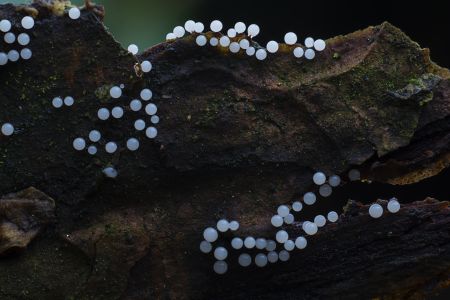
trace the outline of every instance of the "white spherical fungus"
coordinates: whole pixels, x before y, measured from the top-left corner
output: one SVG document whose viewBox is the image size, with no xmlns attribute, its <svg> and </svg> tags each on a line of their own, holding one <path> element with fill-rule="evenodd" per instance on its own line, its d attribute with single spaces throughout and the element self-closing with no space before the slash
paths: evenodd
<svg viewBox="0 0 450 300">
<path fill-rule="evenodd" d="M 20 55 L 22 59 L 27 60 L 31 58 L 32 56 L 32 52 L 29 48 L 25 48 L 20 51 Z"/>
<path fill-rule="evenodd" d="M 92 145 L 88 147 L 88 150 L 87 150 L 90 155 L 95 155 L 97 152 L 97 147 Z"/>
<path fill-rule="evenodd" d="M 211 252 L 212 248 L 212 246 L 210 242 L 206 241 L 202 241 L 200 244 L 200 248 L 199 246 L 201 252 L 206 253 L 207 253 Z"/>
<path fill-rule="evenodd" d="M 295 243 L 291 240 L 289 240 L 285 242 L 284 245 L 285 250 L 290 251 L 292 251 L 295 247 Z"/>
<path fill-rule="evenodd" d="M 209 41 L 210 45 L 215 47 L 216 46 L 219 44 L 219 40 L 215 37 L 212 37 Z"/>
<path fill-rule="evenodd" d="M 279 260 L 283 262 L 285 262 L 289 260 L 290 256 L 289 252 L 285 250 L 281 250 L 279 253 Z"/>
<path fill-rule="evenodd" d="M 63 105 L 63 100 L 59 97 L 55 97 L 52 101 L 52 103 L 53 107 L 58 108 L 62 107 Z"/>
<path fill-rule="evenodd" d="M 105 175 L 106 176 L 110 178 L 116 178 L 118 176 L 118 172 L 115 168 L 111 167 L 106 167 L 108 168 L 103 169 L 103 171 L 102 171 Z"/>
<path fill-rule="evenodd" d="M 314 223 L 319 227 L 323 227 L 326 223 L 326 218 L 322 215 L 317 215 L 314 219 Z"/>
<path fill-rule="evenodd" d="M 80 151 L 84 149 L 86 145 L 85 140 L 82 138 L 75 138 L 73 142 L 73 146 L 75 150 Z"/>
<path fill-rule="evenodd" d="M 71 106 L 74 104 L 74 98 L 70 96 L 68 96 L 64 98 L 64 103 L 65 105 L 70 107 Z"/>
<path fill-rule="evenodd" d="M 14 62 L 18 61 L 18 60 L 20 57 L 20 55 L 18 51 L 14 50 L 10 50 L 8 53 L 8 57 L 9 61 Z"/>
<path fill-rule="evenodd" d="M 317 51 L 323 51 L 325 49 L 326 45 L 325 41 L 321 39 L 317 39 L 319 40 L 314 41 L 314 49 Z"/>
<path fill-rule="evenodd" d="M 309 235 L 313 235 L 317 233 L 318 229 L 317 225 L 315 223 L 309 222 L 304 226 L 304 231 Z"/>
<path fill-rule="evenodd" d="M 3 53 L 5 52 L 0 52 L 0 65 L 6 65 L 8 61 L 8 57 L 7 54 Z"/>
<path fill-rule="evenodd" d="M 218 260 L 225 260 L 227 258 L 228 254 L 228 252 L 226 248 L 222 247 L 217 247 L 214 251 L 214 257 Z"/>
<path fill-rule="evenodd" d="M 215 20 L 210 23 L 210 27 L 211 31 L 216 32 L 220 32 L 222 30 L 223 26 L 222 22 L 218 20 Z"/>
<path fill-rule="evenodd" d="M 176 39 L 176 38 L 175 34 L 171 33 L 168 33 L 166 36 L 166 40 L 172 40 Z"/>
<path fill-rule="evenodd" d="M 118 86 L 114 86 L 112 87 L 111 87 L 110 91 L 110 95 L 112 98 L 116 98 L 116 99 L 121 97 L 122 95 L 122 89 Z"/>
<path fill-rule="evenodd" d="M 147 137 L 152 139 L 156 137 L 157 135 L 157 129 L 154 127 L 148 127 L 146 130 L 146 135 Z"/>
<path fill-rule="evenodd" d="M 11 22 L 8 20 L 4 19 L 0 21 L 0 31 L 5 32 L 5 33 L 9 31 L 10 31 L 10 30 L 12 26 Z"/>
<path fill-rule="evenodd" d="M 297 212 L 300 212 L 302 210 L 303 206 L 301 202 L 297 201 L 293 203 L 292 206 L 293 210 Z"/>
<path fill-rule="evenodd" d="M 204 35 L 200 35 L 196 37 L 196 44 L 199 46 L 205 46 L 207 42 L 207 38 Z"/>
<path fill-rule="evenodd" d="M 222 36 L 219 41 L 220 45 L 220 46 L 224 47 L 228 47 L 230 45 L 230 41 L 229 37 L 225 36 Z"/>
<path fill-rule="evenodd" d="M 287 232 L 283 230 L 281 230 L 276 233 L 276 241 L 280 243 L 284 243 L 288 240 L 289 236 Z"/>
<path fill-rule="evenodd" d="M 173 31 L 174 35 L 178 38 L 180 38 L 184 36 L 185 35 L 185 31 L 184 27 L 180 26 L 176 26 Z"/>
<path fill-rule="evenodd" d="M 239 256 L 238 261 L 239 265 L 243 267 L 248 267 L 251 263 L 252 260 L 250 255 L 246 253 L 244 253 Z"/>
<path fill-rule="evenodd" d="M 152 69 L 152 65 L 150 61 L 146 60 L 142 62 L 141 63 L 141 70 L 145 73 L 147 73 L 151 71 Z"/>
<path fill-rule="evenodd" d="M 388 203 L 387 208 L 389 212 L 393 213 L 397 213 L 400 209 L 400 204 L 396 198 L 391 198 Z"/>
<path fill-rule="evenodd" d="M 304 52 L 303 48 L 299 47 L 296 47 L 293 51 L 294 56 L 298 58 L 302 57 L 304 54 Z"/>
<path fill-rule="evenodd" d="M 282 226 L 284 220 L 282 219 L 284 218 L 279 215 L 274 215 L 271 219 L 271 223 L 274 227 L 278 227 Z"/>
<path fill-rule="evenodd" d="M 185 22 L 184 27 L 187 32 L 192 33 L 195 29 L 195 22 L 193 20 L 189 20 Z"/>
<path fill-rule="evenodd" d="M 298 236 L 295 242 L 295 245 L 298 249 L 302 249 L 306 248 L 307 244 L 307 240 L 304 237 L 300 236 L 299 238 Z"/>
<path fill-rule="evenodd" d="M 314 46 L 314 39 L 310 37 L 309 37 L 305 39 L 304 44 L 306 47 L 311 48 Z"/>
<path fill-rule="evenodd" d="M 359 170 L 355 169 L 351 169 L 348 173 L 348 178 L 349 176 L 350 181 L 357 181 L 361 179 Z"/>
<path fill-rule="evenodd" d="M 332 193 L 332 187 L 328 184 L 322 184 L 324 185 L 320 186 L 319 190 L 319 194 L 323 197 L 329 197 Z"/>
<path fill-rule="evenodd" d="M 335 187 L 339 186 L 341 182 L 341 180 L 339 176 L 337 175 L 333 175 L 329 177 L 328 182 L 330 186 Z"/>
<path fill-rule="evenodd" d="M 134 122 L 134 126 L 136 130 L 140 131 L 145 129 L 146 125 L 145 121 L 141 119 L 139 119 Z"/>
<path fill-rule="evenodd" d="M 255 245 L 257 249 L 262 249 L 266 248 L 267 244 L 267 242 L 265 238 L 257 238 L 255 244 Z"/>
<path fill-rule="evenodd" d="M 250 47 L 246 49 L 246 54 L 249 56 L 253 56 L 255 54 L 256 50 L 254 47 Z"/>
<path fill-rule="evenodd" d="M 246 27 L 245 23 L 241 22 L 237 22 L 234 27 L 234 28 L 238 34 L 244 33 L 246 29 Z"/>
<path fill-rule="evenodd" d="M 260 29 L 258 25 L 254 24 L 252 24 L 248 26 L 248 28 L 247 32 L 249 36 L 253 38 L 254 37 L 255 37 L 260 33 Z"/>
<path fill-rule="evenodd" d="M 338 214 L 334 211 L 330 211 L 327 215 L 327 217 L 328 221 L 333 223 L 337 221 L 338 219 Z"/>
<path fill-rule="evenodd" d="M 247 39 L 243 39 L 239 41 L 239 44 L 240 48 L 245 50 L 249 48 L 250 44 L 250 43 Z"/>
<path fill-rule="evenodd" d="M 313 182 L 317 185 L 321 185 L 325 183 L 326 181 L 326 177 L 324 173 L 322 172 L 316 172 L 313 176 Z"/>
<path fill-rule="evenodd" d="M 240 48 L 239 43 L 235 42 L 231 42 L 233 43 L 230 43 L 229 48 L 230 52 L 234 53 L 238 53 L 240 50 Z"/>
<path fill-rule="evenodd" d="M 204 24 L 200 22 L 196 22 L 194 26 L 194 31 L 197 33 L 199 33 L 203 32 L 204 28 Z"/>
<path fill-rule="evenodd" d="M 269 41 L 266 46 L 267 51 L 271 53 L 276 53 L 278 51 L 279 47 L 278 43 L 275 41 Z"/>
<path fill-rule="evenodd" d="M 139 147 L 140 143 L 139 142 L 136 138 L 131 138 L 127 140 L 127 148 L 131 151 L 136 151 Z"/>
<path fill-rule="evenodd" d="M 141 89 L 140 95 L 141 99 L 145 101 L 147 101 L 151 99 L 153 95 L 151 90 L 149 89 L 143 89 L 142 91 Z"/>
<path fill-rule="evenodd" d="M 303 199 L 304 203 L 308 205 L 313 205 L 316 201 L 316 195 L 312 192 L 308 192 L 304 194 Z"/>
<path fill-rule="evenodd" d="M 110 153 L 114 153 L 117 149 L 117 144 L 114 142 L 108 142 L 105 146 L 105 148 L 106 152 L 112 154 Z"/>
<path fill-rule="evenodd" d="M 267 265 L 268 260 L 266 255 L 262 253 L 258 253 L 255 257 L 255 264 L 259 267 L 263 267 Z"/>
<path fill-rule="evenodd" d="M 25 29 L 29 29 L 33 28 L 35 23 L 33 18 L 29 16 L 26 16 L 22 18 L 21 23 L 22 27 Z"/>
<path fill-rule="evenodd" d="M 268 251 L 274 251 L 276 248 L 276 242 L 272 240 L 268 240 L 267 242 L 266 249 Z"/>
<path fill-rule="evenodd" d="M 76 7 L 74 7 L 69 10 L 69 17 L 74 20 L 75 20 L 79 18 L 81 14 L 80 10 Z"/>
<path fill-rule="evenodd" d="M 285 43 L 288 45 L 294 45 L 297 41 L 297 36 L 296 34 L 292 32 L 289 32 L 285 34 L 284 39 Z"/>
<path fill-rule="evenodd" d="M 15 34 L 11 33 L 13 32 L 9 32 L 4 35 L 4 41 L 9 44 L 11 44 L 15 42 L 16 38 Z"/>
<path fill-rule="evenodd" d="M 277 210 L 278 215 L 282 217 L 286 217 L 289 214 L 290 210 L 288 206 L 286 205 L 280 205 Z"/>
<path fill-rule="evenodd" d="M 114 107 L 111 112 L 111 114 L 114 118 L 118 119 L 122 117 L 124 113 L 123 109 L 120 107 Z"/>
<path fill-rule="evenodd" d="M 206 241 L 211 243 L 217 240 L 218 236 L 218 234 L 217 230 L 211 227 L 209 227 L 205 229 L 203 233 L 203 236 Z"/>
<path fill-rule="evenodd" d="M 19 33 L 17 40 L 20 45 L 25 46 L 29 44 L 30 40 L 30 39 L 29 35 L 25 33 L 21 33 L 20 35 Z"/>
<path fill-rule="evenodd" d="M 128 51 L 129 52 L 134 55 L 136 55 L 137 54 L 139 50 L 137 45 L 133 44 L 130 44 L 127 49 Z"/>
<path fill-rule="evenodd" d="M 157 111 L 157 107 L 154 103 L 150 103 L 146 105 L 145 110 L 148 115 L 155 115 Z"/>
<path fill-rule="evenodd" d="M 229 30 L 228 28 L 227 35 L 229 38 L 235 38 L 237 34 L 236 30 L 234 28 L 230 28 Z"/>
<path fill-rule="evenodd" d="M 1 128 L 1 131 L 3 135 L 8 136 L 12 135 L 14 132 L 14 126 L 10 123 L 4 123 Z"/>
<path fill-rule="evenodd" d="M 267 255 L 268 262 L 272 263 L 276 263 L 277 262 L 279 258 L 278 259 L 278 254 L 274 251 L 270 251 Z"/>
<path fill-rule="evenodd" d="M 222 275 L 226 273 L 228 269 L 228 264 L 224 261 L 216 261 L 213 266 L 213 269 L 217 274 Z"/>
<path fill-rule="evenodd" d="M 242 248 L 244 243 L 243 244 L 243 240 L 240 238 L 236 237 L 232 239 L 231 244 L 232 248 L 238 250 Z"/>
<path fill-rule="evenodd" d="M 227 220 L 223 219 L 222 219 L 217 222 L 216 226 L 218 230 L 218 231 L 223 232 L 225 232 L 229 230 L 229 222 Z"/>
<path fill-rule="evenodd" d="M 307 49 L 305 52 L 305 58 L 309 59 L 307 60 L 311 60 L 315 57 L 315 53 L 313 49 Z"/>
<path fill-rule="evenodd" d="M 383 209 L 381 205 L 374 203 L 376 204 L 372 204 L 369 208 L 369 215 L 373 218 L 379 218 L 381 217 L 383 213 Z"/>
<path fill-rule="evenodd" d="M 239 223 L 236 221 L 233 221 L 229 222 L 229 228 L 231 231 L 235 231 L 239 229 Z"/>
<path fill-rule="evenodd" d="M 98 142 L 101 138 L 101 133 L 97 130 L 92 130 L 91 132 L 90 130 L 89 137 L 90 141 L 94 142 Z"/>
<path fill-rule="evenodd" d="M 284 222 L 287 224 L 292 224 L 294 221 L 295 220 L 294 215 L 289 213 L 288 215 L 284 217 Z"/>
<path fill-rule="evenodd" d="M 256 242 L 254 238 L 252 237 L 246 237 L 244 240 L 244 246 L 249 249 L 251 249 L 255 247 L 256 246 Z"/>
<path fill-rule="evenodd" d="M 133 99 L 130 103 L 130 109 L 133 111 L 137 111 L 141 110 L 142 106 L 142 105 L 141 101 L 137 99 Z"/>
</svg>

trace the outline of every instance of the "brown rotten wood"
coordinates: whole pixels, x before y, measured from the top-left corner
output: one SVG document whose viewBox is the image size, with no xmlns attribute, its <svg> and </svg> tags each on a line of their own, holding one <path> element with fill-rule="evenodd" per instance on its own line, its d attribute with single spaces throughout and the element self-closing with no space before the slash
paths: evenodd
<svg viewBox="0 0 450 300">
<path fill-rule="evenodd" d="M 422 187 L 422 182 L 448 179 L 450 127 L 450 72 L 430 62 L 428 49 L 422 49 L 398 29 L 387 23 L 328 40 L 326 49 L 312 61 L 294 58 L 289 47 L 282 44 L 278 53 L 261 62 L 244 54 L 232 54 L 220 48 L 197 47 L 194 35 L 157 45 L 135 58 L 126 52 L 102 25 L 103 9 L 90 3 L 77 21 L 71 20 L 64 13 L 65 3 L 40 1 L 28 6 L 0 5 L 0 17 L 19 22 L 24 15 L 32 14 L 37 22 L 31 33 L 32 60 L 9 64 L 0 68 L 0 122 L 12 122 L 17 130 L 11 137 L 0 136 L 0 194 L 4 195 L 33 186 L 55 200 L 56 218 L 43 221 L 54 222 L 21 253 L 0 258 L 0 295 L 2 299 L 124 299 L 163 298 L 182 299 L 241 298 L 294 299 L 328 297 L 353 298 L 387 297 L 396 298 L 421 298 L 449 284 L 450 240 L 448 197 L 404 204 L 401 212 L 375 220 L 367 217 L 367 207 L 351 201 L 338 223 L 327 226 L 308 241 L 308 249 L 292 252 L 291 261 L 263 268 L 238 268 L 234 252 L 229 260 L 229 272 L 222 277 L 212 273 L 213 258 L 198 251 L 202 231 L 222 217 L 239 220 L 241 227 L 238 235 L 271 236 L 275 233 L 269 221 L 277 205 L 291 201 L 311 188 L 311 176 L 316 169 L 343 174 L 354 165 L 362 168 L 363 178 L 390 185 L 394 195 L 405 187 Z M 153 142 L 133 130 L 133 121 L 144 114 L 127 111 L 121 120 L 98 121 L 97 108 L 125 105 L 145 87 L 152 89 L 161 119 L 158 136 Z M 94 128 L 101 131 L 105 141 L 114 139 L 123 150 L 127 137 L 136 136 L 142 141 L 138 152 L 121 151 L 109 156 L 101 150 L 95 157 L 72 150 L 72 140 L 79 136 L 85 136 Z M 74 96 L 75 106 L 55 110 L 51 105 L 51 98 L 58 96 Z M 109 87 L 124 82 L 126 99 L 113 100 L 108 97 Z M 411 192 L 400 200 L 407 202 L 433 194 L 436 188 L 426 185 L 418 194 Z M 114 165 L 120 173 L 116 180 L 106 179 L 100 171 L 107 165 Z M 149 59 L 155 68 L 143 76 L 134 66 L 143 59 Z M 332 201 L 319 200 L 320 213 L 336 208 Z M 379 195 L 381 186 L 372 184 L 369 188 L 370 195 Z M 441 184 L 445 196 L 448 188 Z"/>
</svg>

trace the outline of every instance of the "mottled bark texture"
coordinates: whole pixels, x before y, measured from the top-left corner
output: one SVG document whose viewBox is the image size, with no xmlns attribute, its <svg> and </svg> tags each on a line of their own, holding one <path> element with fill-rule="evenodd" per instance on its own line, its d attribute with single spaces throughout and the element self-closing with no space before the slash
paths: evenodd
<svg viewBox="0 0 450 300">
<path fill-rule="evenodd" d="M 375 220 L 367 216 L 367 206 L 350 201 L 338 222 L 327 226 L 309 240 L 306 250 L 292 252 L 290 261 L 263 268 L 238 268 L 236 252 L 231 254 L 228 274 L 219 277 L 212 272 L 213 257 L 199 253 L 198 247 L 204 227 L 213 225 L 221 217 L 238 220 L 241 225 L 238 235 L 273 236 L 270 218 L 278 204 L 290 202 L 311 188 L 311 176 L 315 170 L 343 174 L 354 165 L 360 168 L 364 178 L 382 184 L 390 184 L 393 192 L 444 175 L 450 163 L 450 72 L 430 62 L 429 50 L 421 48 L 398 29 L 387 23 L 327 40 L 328 48 L 311 61 L 293 58 L 291 46 L 281 45 L 278 53 L 261 62 L 244 54 L 232 54 L 219 47 L 197 47 L 194 35 L 160 44 L 135 57 L 123 49 L 103 26 L 101 8 L 89 4 L 78 21 L 63 15 L 64 5 L 41 1 L 28 6 L 0 5 L 0 19 L 7 18 L 18 23 L 24 15 L 33 14 L 37 23 L 31 32 L 33 59 L 0 67 L 0 122 L 12 122 L 17 130 L 11 137 L 0 136 L 0 195 L 13 193 L 32 186 L 54 199 L 56 218 L 49 218 L 50 225 L 23 250 L 0 258 L 0 299 L 252 299 L 371 298 L 422 298 L 450 284 L 450 213 L 448 199 L 424 200 L 434 189 L 420 191 L 425 195 L 419 202 L 404 203 L 400 213 Z M 127 111 L 121 120 L 98 121 L 97 110 L 102 106 L 126 105 L 145 87 L 152 89 L 161 119 L 158 137 L 153 141 L 134 131 L 133 121 L 146 114 Z M 91 129 L 101 130 L 104 141 L 115 140 L 121 150 L 111 156 L 102 149 L 94 156 L 72 149 L 73 138 L 87 135 Z M 74 106 L 55 109 L 50 104 L 54 96 L 70 96 L 76 98 Z M 109 87 L 124 83 L 126 98 L 113 100 L 108 96 Z M 154 66 L 150 73 L 143 75 L 135 71 L 135 63 L 148 58 Z M 133 136 L 142 140 L 139 152 L 124 151 L 126 138 Z M 22 202 L 8 200 L 15 218 L 29 218 L 21 208 Z M 120 171 L 117 180 L 106 179 L 100 171 L 110 164 Z M 320 200 L 324 213 L 333 206 L 328 200 Z M 370 185 L 370 193 L 377 194 L 377 186 Z M 0 212 L 1 222 L 5 222 L 5 213 Z M 2 198 L 0 208 L 6 207 Z"/>
</svg>

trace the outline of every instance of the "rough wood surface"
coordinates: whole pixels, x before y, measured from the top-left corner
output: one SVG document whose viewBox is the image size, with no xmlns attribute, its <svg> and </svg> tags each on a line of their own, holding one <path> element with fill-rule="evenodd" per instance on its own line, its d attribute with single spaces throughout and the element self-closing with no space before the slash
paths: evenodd
<svg viewBox="0 0 450 300">
<path fill-rule="evenodd" d="M 34 186 L 56 201 L 56 222 L 33 241 L 22 254 L 0 258 L 0 299 L 188 299 L 234 298 L 293 299 L 331 297 L 362 299 L 371 297 L 420 298 L 449 284 L 450 260 L 449 197 L 405 204 L 400 213 L 373 220 L 367 216 L 367 207 L 351 201 L 338 223 L 326 227 L 310 240 L 306 250 L 293 253 L 291 261 L 264 268 L 238 269 L 234 253 L 230 260 L 230 271 L 224 276 L 216 276 L 212 271 L 213 258 L 198 251 L 202 230 L 222 217 L 238 220 L 241 224 L 239 235 L 273 235 L 270 219 L 277 205 L 291 201 L 311 188 L 311 175 L 317 169 L 343 174 L 353 166 L 361 167 L 363 178 L 385 184 L 414 185 L 428 179 L 446 176 L 450 160 L 450 72 L 430 62 L 428 49 L 422 49 L 398 29 L 387 23 L 328 40 L 326 49 L 314 61 L 296 60 L 287 46 L 281 45 L 280 51 L 263 62 L 216 48 L 196 46 L 193 36 L 157 45 L 136 57 L 126 52 L 105 29 L 101 21 L 103 14 L 101 7 L 90 6 L 82 11 L 82 17 L 75 21 L 63 14 L 63 7 L 40 1 L 29 6 L 0 5 L 0 17 L 17 21 L 31 12 L 37 20 L 32 36 L 33 59 L 0 67 L 0 122 L 13 122 L 17 130 L 11 137 L 0 136 L 0 196 Z M 140 136 L 141 146 L 138 152 L 119 151 L 112 156 L 101 151 L 95 157 L 72 150 L 72 140 L 96 128 L 109 140 L 115 140 L 123 149 L 127 137 L 136 136 L 132 124 L 139 114 L 127 111 L 121 120 L 102 122 L 97 119 L 97 108 L 125 105 L 145 87 L 152 89 L 161 120 L 155 142 Z M 58 96 L 74 96 L 76 102 L 73 107 L 54 110 L 50 100 Z M 124 83 L 127 99 L 111 100 L 108 95 L 109 87 Z M 148 58 L 155 68 L 147 75 L 136 73 L 134 64 Z M 100 170 L 113 164 L 120 173 L 116 180 L 106 179 Z M 334 209 L 332 203 L 324 203 L 322 209 Z"/>
</svg>

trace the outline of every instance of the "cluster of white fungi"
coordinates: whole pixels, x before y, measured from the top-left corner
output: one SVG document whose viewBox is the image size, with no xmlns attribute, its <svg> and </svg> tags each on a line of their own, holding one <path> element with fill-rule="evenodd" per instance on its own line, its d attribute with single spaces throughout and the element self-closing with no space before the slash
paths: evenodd
<svg viewBox="0 0 450 300">
<path fill-rule="evenodd" d="M 238 53 L 242 50 L 246 55 L 251 56 L 255 55 L 258 60 L 262 60 L 266 59 L 269 53 L 273 54 L 279 51 L 279 42 L 272 40 L 266 44 L 266 47 L 262 47 L 252 39 L 260 33 L 260 28 L 257 24 L 252 24 L 247 27 L 245 23 L 241 22 L 237 22 L 233 27 L 228 29 L 225 34 L 221 33 L 223 26 L 222 21 L 215 20 L 210 23 L 210 29 L 213 33 L 209 40 L 209 45 L 213 47 L 219 46 L 227 49 L 232 53 Z M 284 37 L 284 41 L 296 58 L 304 57 L 309 60 L 315 59 L 316 53 L 324 50 L 326 46 L 325 40 L 320 39 L 315 40 L 311 37 L 306 38 L 303 45 L 297 44 L 298 40 L 297 35 L 293 32 L 287 32 Z M 187 32 L 196 36 L 195 40 L 197 45 L 202 47 L 208 44 L 208 36 L 203 33 L 205 29 L 204 23 L 187 20 L 183 26 L 176 26 L 171 33 L 166 34 L 166 40 L 172 40 L 183 37 Z"/>
<path fill-rule="evenodd" d="M 328 212 L 326 216 L 322 215 L 316 215 L 312 221 L 304 220 L 295 223 L 301 227 L 305 234 L 294 237 L 290 237 L 288 232 L 282 226 L 294 224 L 295 218 L 294 213 L 298 213 L 302 211 L 304 205 L 312 205 L 316 203 L 317 197 L 316 193 L 312 192 L 308 192 L 303 195 L 302 201 L 296 201 L 289 205 L 280 205 L 277 209 L 277 213 L 271 217 L 271 223 L 273 227 L 281 229 L 276 232 L 274 239 L 268 239 L 261 237 L 252 237 L 254 236 L 240 237 L 236 236 L 232 238 L 230 244 L 232 249 L 236 250 L 247 249 L 246 252 L 239 254 L 237 261 L 241 267 L 247 267 L 254 263 L 258 267 L 264 267 L 269 263 L 284 262 L 290 259 L 290 252 L 296 248 L 300 250 L 307 246 L 307 236 L 315 235 L 321 227 L 325 226 L 327 222 L 333 223 L 338 220 L 338 214 L 334 211 Z M 228 250 L 223 244 L 213 249 L 213 243 L 219 239 L 219 234 L 228 231 L 237 231 L 239 228 L 239 224 L 236 220 L 230 222 L 224 219 L 220 219 L 217 223 L 215 227 L 208 227 L 203 232 L 203 236 L 204 240 L 200 242 L 200 251 L 204 253 L 209 253 L 213 251 L 216 261 L 213 266 L 213 270 L 218 274 L 223 274 L 227 272 L 229 264 L 225 261 L 228 256 Z M 328 177 L 322 172 L 316 172 L 312 178 L 315 185 L 319 186 L 318 195 L 324 198 L 329 197 L 332 193 L 332 189 L 341 185 L 341 178 L 337 175 L 332 175 Z M 379 218 L 383 213 L 383 207 L 379 204 L 372 204 L 369 209 L 369 215 L 374 218 Z M 400 208 L 400 204 L 396 198 L 392 198 L 388 203 L 387 208 L 389 212 L 394 213 L 398 212 Z M 348 172 L 348 178 L 351 182 L 360 180 L 360 171 L 353 169 Z M 256 254 L 246 253 L 256 248 Z M 281 248 L 277 252 L 277 247 Z"/>
</svg>

